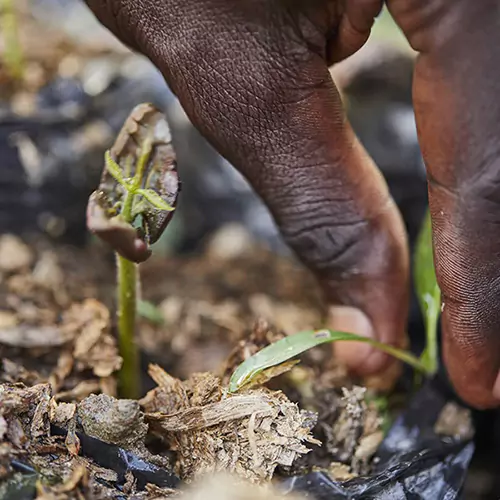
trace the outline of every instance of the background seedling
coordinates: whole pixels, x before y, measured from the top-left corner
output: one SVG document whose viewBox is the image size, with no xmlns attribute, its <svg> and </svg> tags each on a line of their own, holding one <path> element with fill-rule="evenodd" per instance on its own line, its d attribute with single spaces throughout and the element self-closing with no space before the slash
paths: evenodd
<svg viewBox="0 0 500 500">
<path fill-rule="evenodd" d="M 351 333 L 335 331 L 325 329 L 314 331 L 305 331 L 284 338 L 266 347 L 240 364 L 231 377 L 229 385 L 229 392 L 235 392 L 252 382 L 256 376 L 265 370 L 285 362 L 312 348 L 328 342 L 343 341 L 354 341 L 367 343 L 407 363 L 419 371 L 426 372 L 426 368 L 418 358 L 408 352 L 374 340 Z"/>
<path fill-rule="evenodd" d="M 437 370 L 438 363 L 437 342 L 437 324 L 440 308 L 440 294 L 434 270 L 430 217 L 427 213 L 418 241 L 415 264 L 417 291 L 422 309 L 425 317 L 427 345 L 422 356 L 418 358 L 411 353 L 377 341 L 351 333 L 328 330 L 306 331 L 284 338 L 266 347 L 240 364 L 232 375 L 229 384 L 229 392 L 235 392 L 252 383 L 259 374 L 268 369 L 286 362 L 312 348 L 328 342 L 343 341 L 354 341 L 366 343 L 408 364 L 418 371 L 427 375 L 433 375 Z"/>
<path fill-rule="evenodd" d="M 427 213 L 417 242 L 414 267 L 415 271 L 415 285 L 420 306 L 424 319 L 426 334 L 426 346 L 420 360 L 425 366 L 427 372 L 433 374 L 437 372 L 438 366 L 438 342 L 437 335 L 438 323 L 441 307 L 441 293 L 437 283 L 433 256 L 432 237 L 432 231 L 430 214 Z"/>
<path fill-rule="evenodd" d="M 99 187 L 90 197 L 87 212 L 87 225 L 90 230 L 109 244 L 116 251 L 117 263 L 118 337 L 123 364 L 120 373 L 120 390 L 123 397 L 138 398 L 140 377 L 138 352 L 135 343 L 136 317 L 139 305 L 139 285 L 138 264 L 148 259 L 151 254 L 150 245 L 158 240 L 170 221 L 177 198 L 179 187 L 174 154 L 168 125 L 164 116 L 151 105 L 143 103 L 134 109 L 125 123 L 111 150 L 105 153 L 105 165 Z"/>
<path fill-rule="evenodd" d="M 0 0 L 0 33 L 3 38 L 4 51 L 3 52 L 3 60 L 9 76 L 14 80 L 18 80 L 22 79 L 24 71 L 24 63 L 23 52 L 19 36 L 17 13 L 14 0 Z"/>
</svg>

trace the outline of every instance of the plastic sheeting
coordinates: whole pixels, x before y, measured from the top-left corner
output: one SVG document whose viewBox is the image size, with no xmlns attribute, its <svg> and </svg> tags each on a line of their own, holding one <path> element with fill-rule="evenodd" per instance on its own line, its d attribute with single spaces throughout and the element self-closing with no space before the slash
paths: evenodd
<svg viewBox="0 0 500 500">
<path fill-rule="evenodd" d="M 474 443 L 470 440 L 438 436 L 434 430 L 434 426 L 439 415 L 444 406 L 449 400 L 442 389 L 435 380 L 424 386 L 416 395 L 407 409 L 394 423 L 377 452 L 376 458 L 378 462 L 372 475 L 358 478 L 342 483 L 334 481 L 324 472 L 315 472 L 305 476 L 290 478 L 282 484 L 286 491 L 300 491 L 315 500 L 366 499 L 389 500 L 453 500 L 462 498 L 461 492 L 474 450 Z"/>
</svg>

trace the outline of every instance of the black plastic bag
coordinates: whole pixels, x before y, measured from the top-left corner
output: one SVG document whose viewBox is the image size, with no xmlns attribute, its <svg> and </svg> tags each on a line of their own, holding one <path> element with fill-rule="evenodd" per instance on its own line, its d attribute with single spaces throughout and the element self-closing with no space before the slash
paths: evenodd
<svg viewBox="0 0 500 500">
<path fill-rule="evenodd" d="M 312 499 L 319 500 L 362 499 L 395 500 L 453 500 L 462 498 L 461 493 L 474 450 L 473 441 L 439 436 L 434 430 L 434 426 L 441 411 L 449 400 L 445 391 L 438 381 L 434 380 L 428 383 L 417 393 L 407 409 L 394 423 L 380 447 L 376 455 L 377 464 L 372 475 L 354 479 L 342 483 L 334 481 L 324 472 L 316 472 L 303 476 L 290 478 L 283 483 L 286 492 L 297 491 Z"/>
</svg>

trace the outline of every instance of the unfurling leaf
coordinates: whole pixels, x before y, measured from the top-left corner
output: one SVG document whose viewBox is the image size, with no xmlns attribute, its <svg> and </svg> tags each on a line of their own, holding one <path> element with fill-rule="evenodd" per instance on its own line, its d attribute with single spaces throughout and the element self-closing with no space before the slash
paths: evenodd
<svg viewBox="0 0 500 500">
<path fill-rule="evenodd" d="M 150 189 L 137 189 L 136 194 L 141 195 L 152 205 L 157 209 L 169 212 L 173 211 L 175 207 L 173 207 L 163 200 L 163 198 L 157 194 L 154 190 Z"/>
<path fill-rule="evenodd" d="M 147 259 L 151 253 L 149 246 L 159 239 L 171 219 L 179 191 L 179 182 L 176 170 L 175 154 L 171 142 L 171 136 L 165 116 L 149 104 L 141 104 L 134 109 L 126 121 L 112 147 L 105 155 L 105 165 L 98 188 L 90 197 L 87 212 L 87 225 L 89 229 L 108 243 L 120 255 L 135 262 L 141 262 Z"/>
<path fill-rule="evenodd" d="M 425 367 L 412 354 L 405 351 L 369 338 L 350 333 L 325 329 L 314 331 L 305 331 L 284 338 L 264 348 L 246 360 L 238 366 L 232 375 L 229 384 L 229 392 L 235 392 L 252 383 L 259 374 L 268 369 L 286 362 L 312 348 L 328 342 L 343 341 L 354 341 L 368 343 L 372 346 L 385 352 L 400 360 L 409 364 L 418 370 L 425 372 Z"/>
<path fill-rule="evenodd" d="M 115 162 L 111 156 L 109 149 L 105 154 L 105 164 L 107 170 L 120 185 L 126 186 L 126 182 L 122 174 L 120 166 Z"/>
<path fill-rule="evenodd" d="M 426 347 L 421 359 L 430 373 L 435 373 L 438 368 L 438 350 L 437 329 L 441 306 L 441 294 L 436 278 L 433 254 L 432 239 L 432 230 L 430 213 L 427 213 L 416 245 L 415 262 L 415 284 L 420 307 L 424 318 L 426 331 Z"/>
</svg>

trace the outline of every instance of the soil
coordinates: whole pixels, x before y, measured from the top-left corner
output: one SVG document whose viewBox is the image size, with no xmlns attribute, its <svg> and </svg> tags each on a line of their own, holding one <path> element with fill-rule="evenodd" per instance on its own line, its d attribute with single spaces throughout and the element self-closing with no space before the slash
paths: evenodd
<svg viewBox="0 0 500 500">
<path fill-rule="evenodd" d="M 261 485 L 277 478 L 323 468 L 342 481 L 371 471 L 371 461 L 389 421 L 376 392 L 356 384 L 332 358 L 330 347 L 318 348 L 303 356 L 300 365 L 288 364 L 264 384 L 230 396 L 226 392 L 228 377 L 239 362 L 274 340 L 304 329 L 320 327 L 323 314 L 319 293 L 310 275 L 294 262 L 253 245 L 239 245 L 240 251 L 227 252 L 228 244 L 237 240 L 236 232 L 227 230 L 213 239 L 204 255 L 187 258 L 155 258 L 141 266 L 143 300 L 147 302 L 137 330 L 146 368 L 143 398 L 138 401 L 117 399 L 116 372 L 122 362 L 116 346 L 114 326 L 114 263 L 111 255 L 98 244 L 85 251 L 64 247 L 54 248 L 40 240 L 28 244 L 11 235 L 0 236 L 0 352 L 2 363 L 0 374 L 0 474 L 5 488 L 15 488 L 31 479 L 39 498 L 161 498 L 181 494 L 164 486 L 177 483 L 167 470 L 189 484 L 208 473 L 233 472 L 240 478 Z M 162 470 L 160 485 L 136 475 L 120 476 L 121 465 L 103 459 L 109 452 L 106 442 L 152 470 Z M 464 415 L 456 419 L 449 408 L 440 425 L 463 432 Z M 33 474 L 20 475 L 20 468 Z"/>
</svg>

